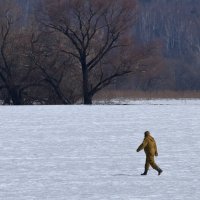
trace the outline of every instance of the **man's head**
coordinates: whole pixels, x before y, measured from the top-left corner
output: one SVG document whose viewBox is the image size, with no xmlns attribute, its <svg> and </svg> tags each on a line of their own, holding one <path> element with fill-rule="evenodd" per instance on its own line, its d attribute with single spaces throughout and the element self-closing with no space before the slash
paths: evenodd
<svg viewBox="0 0 200 200">
<path fill-rule="evenodd" d="M 144 136 L 146 137 L 151 134 L 150 133 L 149 131 L 145 131 Z"/>
</svg>

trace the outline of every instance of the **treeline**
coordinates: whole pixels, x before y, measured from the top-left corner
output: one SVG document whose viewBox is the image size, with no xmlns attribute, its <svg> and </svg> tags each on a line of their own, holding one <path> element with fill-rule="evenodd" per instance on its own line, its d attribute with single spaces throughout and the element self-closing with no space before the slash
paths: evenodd
<svg viewBox="0 0 200 200">
<path fill-rule="evenodd" d="M 182 91 L 200 91 L 200 62 L 199 58 L 200 50 L 199 32 L 200 28 L 199 17 L 200 4 L 198 0 L 190 0 L 184 1 L 176 0 L 172 1 L 162 0 L 112 0 L 108 1 L 100 0 L 61 0 L 57 1 L 51 0 L 0 0 L 0 100 L 2 104 L 28 105 L 35 104 L 73 104 L 78 103 L 91 104 L 95 96 L 99 96 L 99 92 L 106 88 L 111 91 L 115 90 L 142 91 L 146 92 L 161 91 L 178 91 L 177 95 Z"/>
<path fill-rule="evenodd" d="M 38 1 L 31 13 L 27 13 L 20 1 L 8 0 L 4 1 L 0 0 L 0 97 L 2 104 L 26 105 L 37 104 L 73 104 L 78 102 L 86 104 L 92 104 L 92 100 L 95 95 L 109 85 L 116 82 L 117 78 L 130 74 L 136 75 L 156 71 L 156 63 L 159 57 L 157 52 L 159 45 L 156 43 L 150 43 L 143 45 L 138 44 L 134 39 L 132 31 L 137 17 L 137 6 L 135 1 L 121 0 L 109 0 L 111 1 L 98 0 L 94 1 L 90 0 L 85 1 L 79 0 L 59 0 L 61 1 L 48 0 Z"/>
</svg>

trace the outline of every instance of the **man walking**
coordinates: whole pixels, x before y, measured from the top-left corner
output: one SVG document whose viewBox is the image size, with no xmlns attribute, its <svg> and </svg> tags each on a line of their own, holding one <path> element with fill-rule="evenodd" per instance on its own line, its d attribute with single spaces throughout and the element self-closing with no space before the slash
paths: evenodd
<svg viewBox="0 0 200 200">
<path fill-rule="evenodd" d="M 158 171 L 158 175 L 159 175 L 163 172 L 157 165 L 154 160 L 154 156 L 158 156 L 157 148 L 156 143 L 153 137 L 151 136 L 149 131 L 146 131 L 144 134 L 144 139 L 142 144 L 138 147 L 137 152 L 142 151 L 140 150 L 144 149 L 146 156 L 145 171 L 140 175 L 147 175 L 147 173 L 149 169 L 150 166 L 157 171 Z"/>
</svg>

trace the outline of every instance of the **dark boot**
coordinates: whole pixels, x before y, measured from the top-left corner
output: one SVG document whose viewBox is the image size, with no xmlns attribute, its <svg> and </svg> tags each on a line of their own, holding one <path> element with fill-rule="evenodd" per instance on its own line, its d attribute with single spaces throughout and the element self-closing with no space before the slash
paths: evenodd
<svg viewBox="0 0 200 200">
<path fill-rule="evenodd" d="M 148 170 L 145 170 L 144 173 L 140 174 L 143 175 L 147 175 Z"/>
<path fill-rule="evenodd" d="M 162 175 L 160 174 L 164 171 L 163 170 L 159 168 L 157 171 L 158 171 L 158 175 Z"/>
</svg>

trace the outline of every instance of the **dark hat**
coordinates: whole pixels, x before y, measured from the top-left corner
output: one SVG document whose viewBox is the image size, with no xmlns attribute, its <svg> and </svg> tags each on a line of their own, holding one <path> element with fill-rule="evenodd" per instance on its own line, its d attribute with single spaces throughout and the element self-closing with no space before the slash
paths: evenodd
<svg viewBox="0 0 200 200">
<path fill-rule="evenodd" d="M 145 134 L 144 132 L 145 137 L 151 134 L 150 133 L 149 131 L 145 131 Z"/>
</svg>

